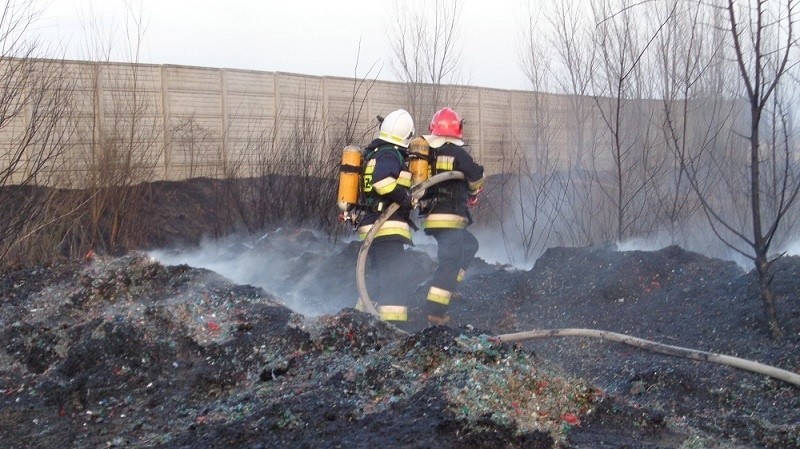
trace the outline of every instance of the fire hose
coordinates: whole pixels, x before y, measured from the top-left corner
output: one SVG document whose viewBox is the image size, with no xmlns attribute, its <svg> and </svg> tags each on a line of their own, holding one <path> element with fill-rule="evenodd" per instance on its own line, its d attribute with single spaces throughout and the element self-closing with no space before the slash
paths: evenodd
<svg viewBox="0 0 800 449">
<path fill-rule="evenodd" d="M 732 356 L 663 344 L 623 334 L 592 329 L 566 329 L 538 330 L 498 335 L 492 338 L 500 342 L 517 342 L 534 339 L 571 336 L 590 337 L 618 342 L 650 351 L 679 357 L 725 365 L 769 376 L 800 387 L 800 374 L 757 362 Z"/>
<path fill-rule="evenodd" d="M 754 361 L 732 356 L 659 343 L 623 334 L 593 329 L 561 328 L 563 329 L 538 330 L 498 335 L 491 338 L 499 342 L 518 342 L 535 339 L 572 336 L 597 338 L 621 343 L 653 352 L 679 357 L 729 366 L 771 377 L 800 387 L 800 374 Z M 366 237 L 359 251 L 357 263 L 357 285 L 360 301 L 366 312 L 378 317 L 378 311 L 368 295 L 365 277 L 365 267 L 369 248 L 379 229 L 400 206 L 396 203 L 392 203 L 375 222 Z M 427 188 L 444 181 L 455 179 L 464 179 L 463 174 L 457 170 L 436 175 L 412 187 L 412 198 L 419 200 Z"/>
<path fill-rule="evenodd" d="M 367 234 L 359 251 L 356 268 L 357 278 L 357 286 L 360 300 L 365 311 L 375 316 L 378 316 L 378 312 L 370 298 L 367 289 L 365 277 L 365 269 L 368 252 L 372 242 L 380 228 L 399 207 L 398 203 L 392 203 L 379 217 L 373 224 L 371 228 Z M 426 189 L 434 185 L 447 180 L 464 179 L 463 173 L 456 171 L 451 171 L 435 175 L 417 184 L 412 187 L 412 198 L 418 201 L 424 194 Z"/>
</svg>

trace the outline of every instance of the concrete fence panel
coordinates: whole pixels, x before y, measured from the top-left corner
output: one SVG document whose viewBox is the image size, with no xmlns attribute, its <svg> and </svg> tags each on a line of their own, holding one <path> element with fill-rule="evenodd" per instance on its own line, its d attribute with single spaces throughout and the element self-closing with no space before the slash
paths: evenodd
<svg viewBox="0 0 800 449">
<path fill-rule="evenodd" d="M 571 150 L 579 140 L 571 117 L 574 104 L 569 97 L 541 93 L 462 86 L 412 86 L 403 83 L 282 73 L 181 66 L 70 61 L 57 61 L 71 96 L 71 110 L 66 111 L 62 128 L 65 165 L 52 169 L 76 175 L 60 177 L 59 183 L 77 187 L 76 180 L 86 180 L 85 174 L 104 166 L 120 168 L 114 158 L 121 152 L 130 151 L 129 163 L 152 166 L 147 180 L 176 180 L 200 176 L 251 176 L 267 157 L 278 157 L 287 145 L 299 144 L 310 155 L 328 160 L 346 144 L 364 145 L 375 136 L 377 118 L 403 106 L 415 115 L 417 134 L 425 134 L 434 109 L 445 105 L 453 107 L 465 120 L 464 139 L 490 175 L 507 170 L 511 156 L 544 154 L 565 166 L 572 157 Z M 0 127 L 0 163 L 9 165 L 14 144 L 24 132 L 27 118 L 24 112 Z"/>
</svg>

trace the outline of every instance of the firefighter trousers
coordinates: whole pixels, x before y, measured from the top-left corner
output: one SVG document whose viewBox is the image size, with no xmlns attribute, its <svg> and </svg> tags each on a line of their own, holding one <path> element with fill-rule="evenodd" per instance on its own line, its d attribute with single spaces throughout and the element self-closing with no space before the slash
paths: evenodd
<svg viewBox="0 0 800 449">
<path fill-rule="evenodd" d="M 410 283 L 407 278 L 408 272 L 402 264 L 403 260 L 404 243 L 392 237 L 378 237 L 372 243 L 368 256 L 368 263 L 366 277 L 367 288 L 371 298 L 379 305 L 389 305 L 406 306 L 410 295 Z"/>
<path fill-rule="evenodd" d="M 449 305 L 450 296 L 457 286 L 461 276 L 475 256 L 479 248 L 479 243 L 475 236 L 465 229 L 430 229 L 426 231 L 437 240 L 437 251 L 438 265 L 432 281 L 428 299 L 445 307 Z M 438 292 L 440 297 L 436 298 L 434 292 Z"/>
</svg>

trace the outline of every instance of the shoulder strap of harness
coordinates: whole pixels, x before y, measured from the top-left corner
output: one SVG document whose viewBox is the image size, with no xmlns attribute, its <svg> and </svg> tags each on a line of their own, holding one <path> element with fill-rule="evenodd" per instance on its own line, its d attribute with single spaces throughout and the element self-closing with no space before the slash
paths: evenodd
<svg viewBox="0 0 800 449">
<path fill-rule="evenodd" d="M 400 151 L 395 146 L 391 145 L 383 145 L 376 148 L 365 155 L 365 161 L 371 160 L 376 157 L 380 152 L 387 151 L 392 151 L 401 165 L 404 164 L 404 158 Z"/>
</svg>

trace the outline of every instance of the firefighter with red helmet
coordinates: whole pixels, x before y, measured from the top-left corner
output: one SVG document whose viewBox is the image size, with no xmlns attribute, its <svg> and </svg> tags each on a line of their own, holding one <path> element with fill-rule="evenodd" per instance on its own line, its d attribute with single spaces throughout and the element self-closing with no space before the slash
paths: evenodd
<svg viewBox="0 0 800 449">
<path fill-rule="evenodd" d="M 465 148 L 465 143 L 461 140 L 463 135 L 463 121 L 458 114 L 449 107 L 445 107 L 435 113 L 429 125 L 430 135 L 425 136 L 431 148 L 431 176 L 449 171 L 459 171 L 463 173 L 464 179 L 449 180 L 435 185 L 428 189 L 423 197 L 424 207 L 419 215 L 424 216 L 423 224 L 424 232 L 437 240 L 438 266 L 427 293 L 425 309 L 429 323 L 434 324 L 443 324 L 450 320 L 447 311 L 458 283 L 463 280 L 466 270 L 479 248 L 478 239 L 466 229 L 473 221 L 468 208 L 477 202 L 477 196 L 483 189 L 485 183 L 484 168 L 474 161 Z"/>
<path fill-rule="evenodd" d="M 368 257 L 367 286 L 371 297 L 376 303 L 380 318 L 400 324 L 408 320 L 408 310 L 406 305 L 410 292 L 404 270 L 398 269 L 398 261 L 404 250 L 404 245 L 411 245 L 414 225 L 409 215 L 413 209 L 411 190 L 411 174 L 408 170 L 408 157 L 407 148 L 414 131 L 413 119 L 407 111 L 399 108 L 381 119 L 379 135 L 364 150 L 364 162 L 361 175 L 362 183 L 361 189 L 366 201 L 366 209 L 358 228 L 359 237 L 363 240 L 382 213 L 393 203 L 398 203 L 399 209 L 383 224 L 373 240 Z M 355 308 L 361 309 L 360 299 Z"/>
</svg>

